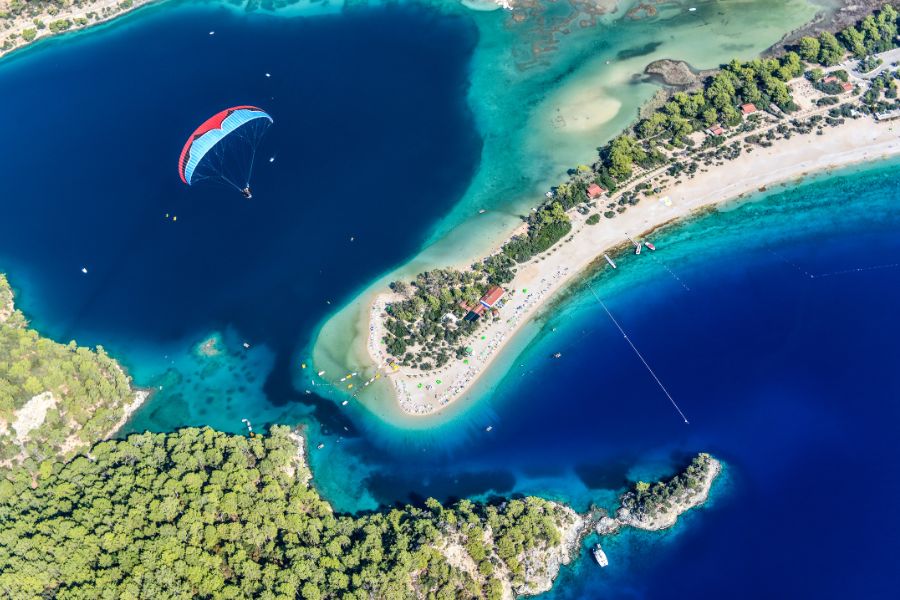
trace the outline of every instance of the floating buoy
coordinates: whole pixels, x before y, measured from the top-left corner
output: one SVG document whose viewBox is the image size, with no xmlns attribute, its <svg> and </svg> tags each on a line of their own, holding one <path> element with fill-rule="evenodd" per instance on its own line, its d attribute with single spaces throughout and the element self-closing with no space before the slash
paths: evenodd
<svg viewBox="0 0 900 600">
<path fill-rule="evenodd" d="M 172 218 L 173 222 L 176 221 L 177 221 L 177 216 L 173 216 Z"/>
<path fill-rule="evenodd" d="M 272 163 L 275 161 L 275 157 L 273 156 L 274 157 L 270 157 L 269 162 Z"/>
<path fill-rule="evenodd" d="M 270 73 L 266 72 L 268 73 L 265 73 L 265 75 L 267 78 L 271 77 Z"/>
<path fill-rule="evenodd" d="M 301 363 L 301 367 L 302 369 L 306 369 L 307 367 L 306 363 Z"/>
</svg>

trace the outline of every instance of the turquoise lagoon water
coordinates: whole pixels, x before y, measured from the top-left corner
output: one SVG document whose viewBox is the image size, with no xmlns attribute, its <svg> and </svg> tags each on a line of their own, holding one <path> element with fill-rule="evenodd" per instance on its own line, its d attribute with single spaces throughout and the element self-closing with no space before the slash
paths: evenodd
<svg viewBox="0 0 900 600">
<path fill-rule="evenodd" d="M 587 507 L 591 502 L 609 507 L 627 482 L 670 474 L 694 452 L 708 450 L 728 462 L 728 478 L 715 488 L 715 501 L 666 534 L 625 534 L 608 543 L 613 564 L 603 572 L 583 560 L 565 570 L 551 597 L 884 596 L 897 585 L 890 546 L 898 525 L 885 507 L 900 458 L 896 444 L 896 323 L 899 189 L 893 163 L 837 174 L 658 233 L 656 254 L 620 258 L 620 270 L 591 281 L 692 421 L 685 426 L 586 289 L 577 290 L 545 321 L 491 389 L 450 421 L 414 431 L 388 426 L 354 405 L 344 407 L 304 387 L 300 363 L 319 325 L 368 281 L 401 263 L 485 205 L 502 216 L 494 223 L 456 228 L 463 242 L 490 235 L 517 206 L 512 187 L 524 198 L 564 168 L 562 158 L 539 152 L 541 139 L 556 143 L 566 161 L 590 159 L 589 137 L 611 133 L 653 86 L 631 80 L 639 62 L 676 50 L 705 67 L 720 53 L 754 53 L 811 10 L 805 3 L 698 2 L 695 17 L 679 4 L 666 5 L 657 20 L 631 23 L 613 14 L 592 30 L 573 27 L 536 65 L 515 66 L 546 30 L 509 21 L 510 15 L 408 5 L 349 9 L 313 18 L 288 18 L 192 4 L 164 5 L 92 34 L 42 44 L 0 67 L 5 220 L 0 221 L 0 270 L 8 272 L 34 325 L 59 339 L 103 344 L 124 361 L 138 383 L 158 390 L 128 428 L 162 430 L 202 424 L 239 432 L 246 417 L 259 429 L 276 422 L 305 424 L 310 434 L 315 483 L 340 511 L 366 510 L 398 502 L 533 493 Z M 243 102 L 262 104 L 277 118 L 260 151 L 277 159 L 256 171 L 254 202 L 178 183 L 173 158 L 193 124 L 223 106 Z M 741 38 L 742 18 L 759 17 L 760 39 Z M 217 331 L 221 353 L 207 358 L 195 348 Z M 719 32 L 703 64 L 702 33 Z M 554 4 L 546 14 L 568 19 L 566 5 Z M 584 115 L 603 115 L 598 128 L 578 122 Z M 608 95 L 627 108 L 609 110 Z M 37 105 L 41 119 L 23 119 Z"/>
</svg>

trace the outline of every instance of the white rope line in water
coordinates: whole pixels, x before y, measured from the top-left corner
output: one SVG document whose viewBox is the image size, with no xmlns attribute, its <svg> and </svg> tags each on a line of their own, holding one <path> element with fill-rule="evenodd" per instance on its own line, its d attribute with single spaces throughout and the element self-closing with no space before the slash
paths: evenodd
<svg viewBox="0 0 900 600">
<path fill-rule="evenodd" d="M 857 273 L 871 271 L 896 268 L 900 267 L 900 263 L 892 263 L 868 266 L 840 270 L 818 274 L 813 274 L 771 249 L 768 249 L 770 253 L 778 258 L 785 263 L 791 266 L 799 272 L 810 279 L 824 278 L 833 276 Z"/>
<path fill-rule="evenodd" d="M 810 278 L 821 278 L 839 275 L 886 269 L 888 269 L 900 267 L 900 263 L 890 263 L 892 264 L 873 265 L 875 266 L 862 267 L 837 271 L 814 275 Z"/>
<path fill-rule="evenodd" d="M 602 307 L 628 343 L 661 389 L 667 397 L 672 405 L 681 417 L 686 425 L 690 423 L 662 382 L 647 362 L 634 344 L 606 306 L 594 290 L 592 286 L 588 285 L 591 292 L 597 301 Z"/>
<path fill-rule="evenodd" d="M 682 286 L 684 290 L 689 292 L 691 291 L 689 287 L 667 264 L 656 258 L 654 254 L 648 254 L 654 262 L 660 265 Z"/>
</svg>

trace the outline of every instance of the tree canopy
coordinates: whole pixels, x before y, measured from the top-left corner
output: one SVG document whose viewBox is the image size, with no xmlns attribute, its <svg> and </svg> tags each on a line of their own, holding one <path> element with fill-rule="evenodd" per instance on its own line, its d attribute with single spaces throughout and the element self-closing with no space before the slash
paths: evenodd
<svg viewBox="0 0 900 600">
<path fill-rule="evenodd" d="M 42 460 L 57 455 L 71 456 L 77 450 L 109 435 L 125 413 L 125 408 L 135 397 L 128 378 L 119 365 L 100 346 L 93 350 L 77 346 L 74 341 L 62 344 L 41 336 L 34 330 L 29 328 L 25 317 L 13 307 L 11 290 L 5 276 L 0 275 L 0 466 L 24 462 L 28 470 L 34 470 Z M 47 405 L 37 411 L 35 403 L 29 404 L 37 395 L 46 393 Z"/>
<path fill-rule="evenodd" d="M 0 589 L 11 598 L 349 598 L 498 598 L 503 589 L 522 589 L 529 584 L 525 563 L 541 564 L 543 552 L 560 547 L 560 526 L 571 513 L 554 504 L 535 498 L 508 501 L 498 507 L 463 501 L 449 508 L 432 499 L 422 507 L 401 507 L 359 516 L 337 515 L 307 482 L 309 476 L 296 436 L 287 427 L 275 426 L 268 436 L 244 437 L 202 429 L 185 429 L 175 433 L 131 435 L 127 440 L 102 442 L 69 463 L 47 460 L 35 476 L 16 468 L 0 483 Z"/>
</svg>

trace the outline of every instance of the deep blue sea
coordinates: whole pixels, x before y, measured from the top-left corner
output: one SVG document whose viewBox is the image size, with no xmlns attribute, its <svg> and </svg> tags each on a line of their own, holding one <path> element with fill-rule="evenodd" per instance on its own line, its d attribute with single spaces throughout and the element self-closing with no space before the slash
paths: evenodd
<svg viewBox="0 0 900 600">
<path fill-rule="evenodd" d="M 466 101 L 469 59 L 479 36 L 472 22 L 416 6 L 360 10 L 310 19 L 267 16 L 189 4 L 146 9 L 101 33 L 51 41 L 14 58 L 0 70 L 0 147 L 5 217 L 0 223 L 0 267 L 10 273 L 35 324 L 57 338 L 104 345 L 122 357 L 136 376 L 157 371 L 174 352 L 214 330 L 230 329 L 233 348 L 246 339 L 255 348 L 249 361 L 260 360 L 272 369 L 265 396 L 282 405 L 292 401 L 288 362 L 295 348 L 308 344 L 316 324 L 368 280 L 405 259 L 423 243 L 433 225 L 462 195 L 478 163 L 482 143 Z M 254 200 L 216 186 L 186 187 L 177 176 L 177 158 L 188 135 L 211 114 L 240 103 L 264 107 L 276 121 L 260 144 L 253 180 Z M 150 428 L 208 421 L 200 408 L 190 416 L 144 414 L 142 423 Z M 240 417 L 227 413 L 218 420 L 218 427 L 240 430 Z M 170 408 L 160 401 L 154 411 Z"/>
<path fill-rule="evenodd" d="M 469 60 L 478 35 L 470 21 L 411 6 L 360 10 L 312 19 L 276 18 L 187 5 L 151 11 L 95 35 L 45 44 L 0 67 L 0 148 L 4 215 L 0 223 L 0 271 L 8 273 L 33 324 L 58 339 L 105 345 L 127 365 L 139 384 L 163 388 L 130 426 L 163 430 L 194 423 L 240 432 L 243 416 L 257 424 L 303 420 L 326 449 L 312 452 L 316 484 L 339 510 L 367 509 L 396 502 L 535 493 L 585 507 L 592 502 L 609 506 L 628 481 L 669 475 L 697 451 L 710 451 L 728 464 L 709 504 L 663 534 L 627 533 L 604 543 L 612 564 L 602 571 L 586 559 L 566 568 L 549 598 L 882 598 L 896 595 L 898 520 L 891 506 L 898 491 L 900 383 L 897 307 L 900 303 L 900 183 L 895 162 L 835 173 L 654 235 L 657 253 L 620 257 L 618 272 L 601 274 L 590 281 L 691 421 L 684 424 L 586 287 L 572 293 L 496 388 L 459 420 L 425 433 L 399 432 L 293 387 L 300 356 L 319 323 L 366 282 L 413 254 L 464 190 L 478 165 L 481 142 L 466 105 Z M 252 202 L 220 188 L 186 188 L 176 176 L 176 159 L 187 134 L 211 113 L 239 102 L 262 106 L 276 118 L 259 151 L 276 161 L 257 164 Z M 223 354 L 213 359 L 198 358 L 192 347 L 213 332 L 221 332 Z"/>
</svg>

